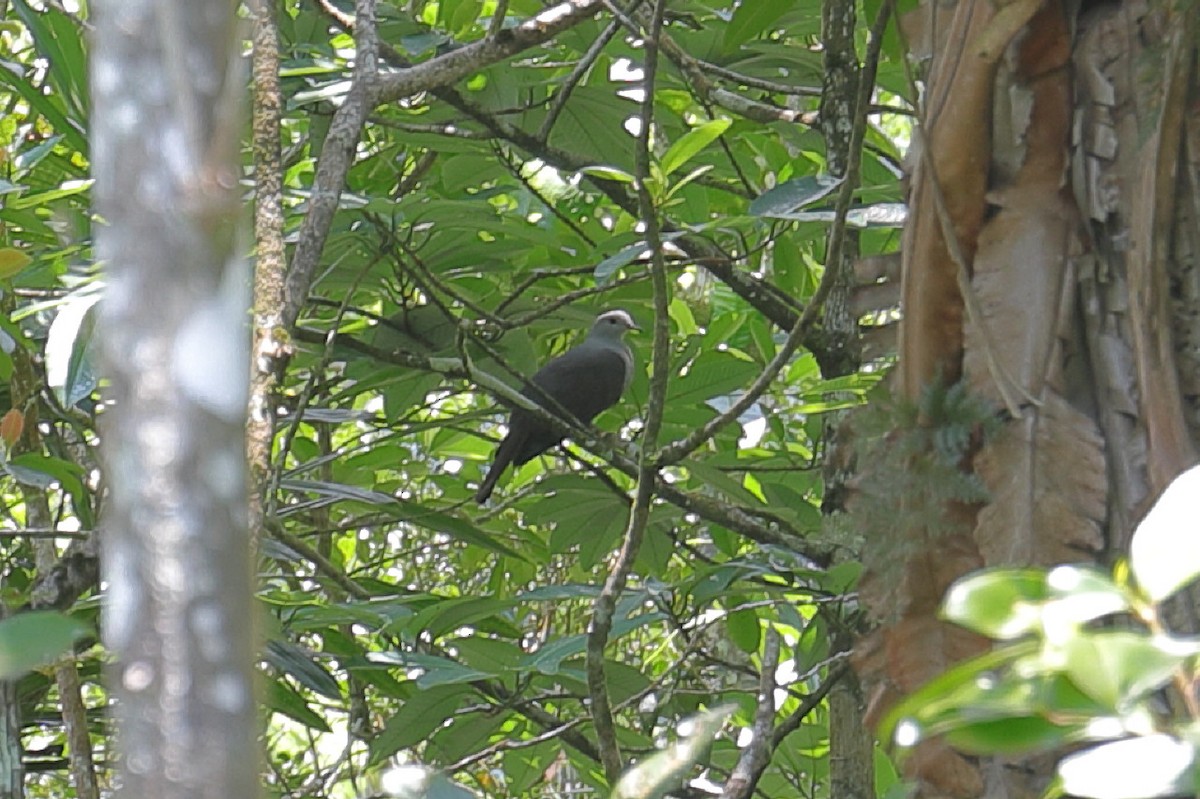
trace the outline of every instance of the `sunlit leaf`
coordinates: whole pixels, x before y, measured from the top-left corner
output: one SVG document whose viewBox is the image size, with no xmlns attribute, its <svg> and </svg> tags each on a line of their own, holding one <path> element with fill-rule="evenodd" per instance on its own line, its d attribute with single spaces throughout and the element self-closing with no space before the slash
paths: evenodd
<svg viewBox="0 0 1200 799">
<path fill-rule="evenodd" d="M 1074 566 L 1060 566 L 1051 571 L 1028 569 L 990 569 L 959 579 L 948 592 L 941 611 L 944 617 L 968 628 L 1000 640 L 1010 640 L 1041 631 L 1045 625 L 1081 624 L 1102 616 L 1126 610 L 1129 604 L 1124 592 L 1098 569 Z"/>
<path fill-rule="evenodd" d="M 715 119 L 704 123 L 690 130 L 671 145 L 661 158 L 661 167 L 664 174 L 669 176 L 694 157 L 720 136 L 727 131 L 731 124 L 731 119 Z"/>
<path fill-rule="evenodd" d="M 1196 534 L 1196 505 L 1200 490 L 1200 466 L 1194 466 L 1176 477 L 1139 525 L 1133 536 L 1130 546 L 1130 566 L 1139 587 L 1151 601 L 1160 601 L 1168 597 L 1200 575 L 1200 535 Z"/>
<path fill-rule="evenodd" d="M 585 166 L 579 170 L 580 174 L 592 176 L 624 183 L 632 183 L 636 180 L 633 175 L 614 167 L 601 165 Z"/>
<path fill-rule="evenodd" d="M 55 390 L 64 406 L 73 406 L 89 395 L 98 385 L 98 377 L 93 365 L 93 350 L 94 308 L 100 297 L 99 292 L 92 290 L 72 295 L 59 309 L 50 328 L 46 341 L 45 352 L 47 379 L 49 386 Z"/>
<path fill-rule="evenodd" d="M 1116 710 L 1124 710 L 1135 700 L 1165 684 L 1181 665 L 1200 653 L 1200 643 L 1114 630 L 1081 633 L 1068 640 L 1064 645 L 1065 667 L 1073 682 L 1092 697 Z"/>
<path fill-rule="evenodd" d="M 736 708 L 729 704 L 705 712 L 686 723 L 687 734 L 677 739 L 661 751 L 643 760 L 623 774 L 614 788 L 612 795 L 613 799 L 656 799 L 677 787 L 680 779 L 702 758 L 723 725 Z"/>
<path fill-rule="evenodd" d="M 1104 744 L 1067 756 L 1059 764 L 1057 770 L 1066 794 L 1094 799 L 1152 799 L 1156 797 L 1191 795 L 1195 788 L 1196 752 L 1195 746 L 1167 735 L 1157 734 Z"/>
</svg>

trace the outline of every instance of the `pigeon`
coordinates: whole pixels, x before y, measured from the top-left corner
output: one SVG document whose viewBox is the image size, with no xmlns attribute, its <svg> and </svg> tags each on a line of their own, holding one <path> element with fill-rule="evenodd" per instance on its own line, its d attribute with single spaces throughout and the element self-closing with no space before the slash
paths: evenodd
<svg viewBox="0 0 1200 799">
<path fill-rule="evenodd" d="M 602 411 L 614 405 L 631 383 L 634 375 L 633 354 L 622 338 L 627 331 L 641 329 L 626 311 L 617 309 L 600 314 L 582 343 L 546 364 L 533 375 L 530 381 L 535 387 L 527 387 L 521 394 L 537 403 L 543 404 L 542 391 L 574 416 L 576 421 L 586 426 Z M 515 407 L 509 421 L 507 434 L 498 447 L 493 464 L 475 494 L 476 503 L 483 504 L 489 498 L 498 479 L 510 463 L 520 466 L 561 441 L 564 436 L 526 409 Z"/>
</svg>

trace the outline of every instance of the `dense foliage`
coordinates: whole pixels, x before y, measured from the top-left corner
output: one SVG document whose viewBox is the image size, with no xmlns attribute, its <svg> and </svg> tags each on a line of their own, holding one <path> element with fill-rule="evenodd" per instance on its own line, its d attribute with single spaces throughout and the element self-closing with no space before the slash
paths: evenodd
<svg viewBox="0 0 1200 799">
<path fill-rule="evenodd" d="M 446 1 L 379 4 L 380 83 L 289 344 L 296 347 L 283 375 L 259 566 L 268 780 L 273 795 L 354 795 L 379 790 L 389 763 L 434 764 L 490 796 L 607 783 L 592 715 L 599 666 L 622 757 L 645 758 L 691 713 L 734 703 L 733 725 L 715 742 L 705 777 L 723 784 L 735 767 L 764 690 L 778 705 L 757 730 L 770 767 L 756 783 L 763 796 L 829 795 L 830 718 L 823 697 L 845 670 L 844 633 L 855 626 L 856 539 L 822 531 L 825 453 L 836 412 L 860 404 L 881 374 L 878 358 L 856 372 L 810 305 L 826 271 L 831 224 L 868 254 L 895 250 L 903 109 L 835 117 L 832 88 L 825 85 L 819 2 L 671 2 L 651 91 L 654 121 L 647 160 L 638 158 L 648 5 L 583 19 L 552 38 L 494 56 L 485 45 L 534 28 L 541 3 Z M 59 609 L 94 624 L 99 595 L 94 565 L 57 580 L 74 563 L 92 564 L 105 481 L 95 456 L 99 387 L 92 361 L 92 314 L 103 280 L 92 255 L 89 192 L 86 7 L 21 1 L 4 4 L 0 74 L 2 341 L 0 369 L 13 408 L 3 425 L 7 533 L 0 541 L 6 606 Z M 624 400 L 596 421 L 602 431 L 507 475 L 487 508 L 469 502 L 499 437 L 508 387 L 577 340 L 598 310 L 621 306 L 652 331 L 661 299 L 668 346 L 655 354 L 650 334 L 633 341 L 640 369 Z M 281 180 L 288 242 L 302 250 L 320 194 L 317 166 L 348 102 L 356 50 L 350 9 L 293 0 L 278 5 L 283 95 Z M 18 682 L 30 795 L 66 795 L 62 681 L 46 666 Z M 106 782 L 101 649 L 85 636 L 73 661 L 85 686 L 86 724 Z M 616 594 L 602 664 L 589 651 L 589 626 L 622 543 L 633 557 L 627 586 Z M 860 185 L 841 186 L 830 174 L 822 124 L 862 136 Z M 630 543 L 630 506 L 642 453 L 658 454 L 659 478 L 639 542 Z M 885 40 L 876 102 L 902 90 L 896 40 Z M 743 411 L 691 440 L 773 365 L 783 367 Z M 397 75 L 441 62 L 462 74 L 409 93 Z M 48 640 L 50 652 L 80 635 L 76 625 L 27 627 L 19 641 Z M 653 290 L 650 237 L 660 239 L 667 294 Z M 646 411 L 656 391 L 664 401 L 660 430 L 646 440 Z M 866 53 L 865 26 L 849 42 Z"/>
</svg>

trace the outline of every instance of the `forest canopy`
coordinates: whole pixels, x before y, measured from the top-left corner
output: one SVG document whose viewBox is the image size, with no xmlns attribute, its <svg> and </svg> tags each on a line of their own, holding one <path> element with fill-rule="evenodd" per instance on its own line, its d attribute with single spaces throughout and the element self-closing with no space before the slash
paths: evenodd
<svg viewBox="0 0 1200 799">
<path fill-rule="evenodd" d="M 260 782 L 268 796 L 370 796 L 405 789 L 510 796 L 616 791 L 619 795 L 885 796 L 908 789 L 871 730 L 900 699 L 989 645 L 939 616 L 944 591 L 974 569 L 1101 561 L 1125 549 L 1137 518 L 1194 456 L 1196 360 L 1173 345 L 1198 334 L 1172 288 L 1182 285 L 1189 217 L 1169 184 L 1189 128 L 1195 11 L 1151 4 L 953 3 L 821 0 L 396 0 L 293 0 L 214 4 L 0 1 L 0 362 L 3 456 L 0 796 L 92 796 L 182 788 L 215 773 L 225 796 Z M 631 380 L 587 425 L 540 408 L 528 377 L 585 342 L 599 313 L 628 313 Z M 978 796 L 988 765 L 928 740 L 905 763 L 905 777 L 929 795 Z M 503 473 L 487 503 L 473 501 L 499 443 L 525 413 L 565 439 Z M 1035 712 L 1053 745 L 1067 741 L 1052 704 Z M 1048 769 L 1004 777 L 1041 791 Z M 1143 36 L 1118 54 L 1112 32 L 1135 27 Z M 184 741 L 222 738 L 195 758 Z M 179 718 L 180 684 L 197 692 Z M 1111 185 L 1143 187 L 1117 202 Z"/>
</svg>

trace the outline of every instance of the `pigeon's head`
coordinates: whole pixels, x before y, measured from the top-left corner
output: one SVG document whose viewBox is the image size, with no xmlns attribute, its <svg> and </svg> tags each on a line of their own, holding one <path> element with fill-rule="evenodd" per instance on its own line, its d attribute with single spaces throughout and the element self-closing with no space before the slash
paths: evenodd
<svg viewBox="0 0 1200 799">
<path fill-rule="evenodd" d="M 616 309 L 600 314 L 594 322 L 592 329 L 593 334 L 609 338 L 620 339 L 628 330 L 642 330 L 625 310 Z"/>
</svg>

